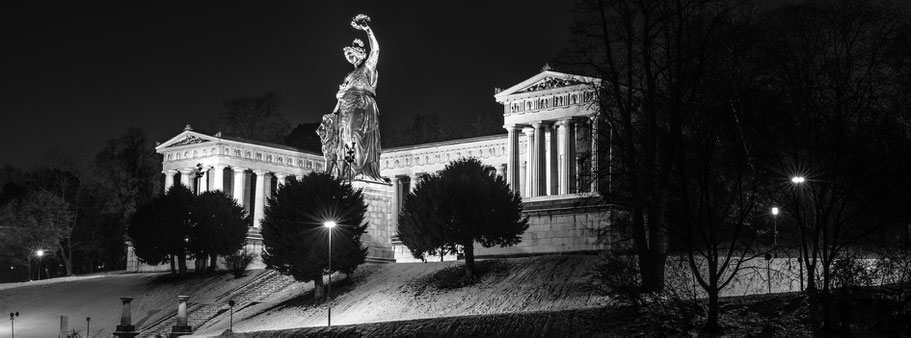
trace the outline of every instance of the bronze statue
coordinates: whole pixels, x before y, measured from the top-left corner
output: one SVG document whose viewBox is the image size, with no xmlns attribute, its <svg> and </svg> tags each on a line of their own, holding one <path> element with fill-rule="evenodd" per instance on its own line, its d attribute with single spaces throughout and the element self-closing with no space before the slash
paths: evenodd
<svg viewBox="0 0 911 338">
<path fill-rule="evenodd" d="M 378 118 L 379 114 L 375 97 L 378 74 L 376 70 L 379 54 L 379 46 L 372 30 L 369 26 L 370 18 L 360 13 L 350 23 L 356 29 L 367 32 L 370 50 L 368 55 L 361 39 L 355 39 L 350 46 L 343 49 L 345 58 L 355 67 L 347 76 L 336 94 L 337 104 L 332 113 L 324 115 L 323 120 L 317 132 L 321 136 L 322 150 L 327 163 L 326 170 L 333 175 L 351 179 L 357 176 L 370 179 L 382 180 L 379 170 L 380 138 Z"/>
</svg>

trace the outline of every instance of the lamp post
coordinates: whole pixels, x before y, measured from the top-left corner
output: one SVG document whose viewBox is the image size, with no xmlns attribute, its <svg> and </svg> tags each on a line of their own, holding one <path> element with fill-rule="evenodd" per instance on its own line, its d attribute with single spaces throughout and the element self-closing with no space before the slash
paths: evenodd
<svg viewBox="0 0 911 338">
<path fill-rule="evenodd" d="M 232 298 L 232 300 L 229 300 L 228 304 L 230 308 L 229 327 L 229 333 L 233 333 L 233 308 L 235 304 L 235 302 Z"/>
<path fill-rule="evenodd" d="M 777 233 L 778 235 L 777 228 L 777 217 L 780 213 L 780 209 L 777 207 L 772 207 L 771 209 L 771 213 L 773 217 L 773 247 L 777 247 Z"/>
<path fill-rule="evenodd" d="M 799 251 L 799 256 L 798 260 L 799 264 L 799 276 L 800 288 L 801 292 L 804 291 L 803 270 L 803 244 L 804 246 L 803 237 L 803 228 L 800 221 L 798 221 L 798 229 L 801 235 Z M 799 212 L 800 208 L 800 202 L 798 199 L 798 195 L 797 191 L 801 184 L 805 182 L 805 176 L 792 176 L 791 181 L 795 186 L 794 192 L 795 210 L 795 217 L 802 217 Z"/>
<path fill-rule="evenodd" d="M 10 315 L 11 327 L 11 337 L 14 338 L 15 336 L 15 329 L 14 322 L 15 318 L 19 316 L 19 312 L 12 312 L 8 315 Z"/>
<path fill-rule="evenodd" d="M 43 258 L 45 251 L 42 249 L 40 249 L 36 251 L 35 254 L 38 259 L 37 267 L 38 273 L 38 280 L 41 280 L 41 259 Z"/>
<path fill-rule="evenodd" d="M 335 221 L 328 221 L 323 223 L 324 227 L 328 228 L 328 280 L 327 289 L 327 327 L 331 325 L 331 253 L 332 249 L 331 242 L 331 236 L 333 228 L 337 225 Z"/>
<path fill-rule="evenodd" d="M 91 317 L 86 317 L 86 337 L 90 337 L 90 325 Z"/>
</svg>

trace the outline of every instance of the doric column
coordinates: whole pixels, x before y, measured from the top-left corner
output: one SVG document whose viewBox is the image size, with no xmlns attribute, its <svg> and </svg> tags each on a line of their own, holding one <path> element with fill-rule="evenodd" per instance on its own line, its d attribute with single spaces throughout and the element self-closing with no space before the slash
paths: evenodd
<svg viewBox="0 0 911 338">
<path fill-rule="evenodd" d="M 209 187 L 208 180 L 209 182 L 209 172 L 211 168 L 212 167 L 203 167 L 202 175 L 199 178 L 200 181 L 198 183 L 199 193 L 202 193 L 210 190 Z"/>
<path fill-rule="evenodd" d="M 526 174 L 525 187 L 526 187 L 524 196 L 530 197 L 537 196 L 537 178 L 535 170 L 537 166 L 536 167 L 535 128 L 524 128 L 523 131 L 525 133 L 527 142 L 526 147 Z"/>
<path fill-rule="evenodd" d="M 547 128 L 548 132 L 547 149 L 548 158 L 547 159 L 547 178 L 548 186 L 547 195 L 555 195 L 559 194 L 558 185 L 559 187 L 558 164 L 558 135 L 556 131 L 556 125 L 548 125 Z"/>
<path fill-rule="evenodd" d="M 547 187 L 546 172 L 547 174 L 546 159 L 546 146 L 545 142 L 546 138 L 545 127 L 546 125 L 542 122 L 537 122 L 532 124 L 535 129 L 534 162 L 533 161 L 535 167 L 533 171 L 535 175 L 534 194 L 533 196 L 539 196 L 546 195 Z"/>
<path fill-rule="evenodd" d="M 178 170 L 181 174 L 180 181 L 181 184 L 192 192 L 196 191 L 194 182 L 195 180 L 195 174 L 196 172 L 194 168 L 186 168 Z"/>
<path fill-rule="evenodd" d="M 519 138 L 518 127 L 514 125 L 504 126 L 507 131 L 507 155 L 508 159 L 507 164 L 506 179 L 512 190 L 516 192 L 520 192 L 520 179 Z"/>
<path fill-rule="evenodd" d="M 390 228 L 392 236 L 396 236 L 397 232 L 398 222 L 398 215 L 400 211 L 400 206 L 401 204 L 399 199 L 400 193 L 400 179 L 396 176 L 391 176 L 390 181 L 392 188 L 391 208 L 390 212 L 391 216 Z"/>
<path fill-rule="evenodd" d="M 276 177 L 277 188 L 279 188 L 284 185 L 286 184 L 288 175 L 284 173 L 274 173 L 275 179 Z"/>
<path fill-rule="evenodd" d="M 528 197 L 528 188 L 527 184 L 528 180 L 527 178 L 528 174 L 527 165 L 527 161 L 523 161 L 520 165 L 519 172 L 520 178 L 519 183 L 520 181 L 520 196 L 524 197 Z"/>
<path fill-rule="evenodd" d="M 419 182 L 422 175 L 422 173 L 414 173 L 409 175 L 410 183 L 409 189 L 409 193 L 413 193 L 415 190 Z"/>
<path fill-rule="evenodd" d="M 242 206 L 246 206 L 244 193 L 245 189 L 245 172 L 248 168 L 236 167 L 232 167 L 234 175 L 233 180 L 233 196 L 237 203 Z M 246 211 L 249 212 L 249 210 Z"/>
<path fill-rule="evenodd" d="M 212 169 L 213 175 L 213 183 L 212 190 L 224 191 L 224 171 L 227 166 L 222 164 L 215 164 Z"/>
<path fill-rule="evenodd" d="M 575 128 L 573 119 L 564 119 L 559 122 L 559 131 L 561 142 L 561 155 L 563 159 L 561 163 L 559 176 L 560 180 L 559 186 L 560 190 L 560 194 L 569 194 L 574 193 L 573 186 L 575 182 Z"/>
<path fill-rule="evenodd" d="M 501 177 L 505 179 L 506 177 L 507 169 L 507 165 L 505 164 L 501 164 L 497 166 L 496 167 L 496 172 L 497 176 Z"/>
<path fill-rule="evenodd" d="M 261 219 L 263 217 L 265 200 L 266 200 L 266 177 L 269 171 L 261 170 L 255 170 L 253 171 L 256 176 L 256 180 L 254 196 L 254 227 L 259 228 Z"/>
<path fill-rule="evenodd" d="M 178 173 L 176 170 L 167 170 L 163 172 L 165 174 L 165 178 L 164 191 L 167 192 L 174 184 L 175 175 Z"/>
</svg>

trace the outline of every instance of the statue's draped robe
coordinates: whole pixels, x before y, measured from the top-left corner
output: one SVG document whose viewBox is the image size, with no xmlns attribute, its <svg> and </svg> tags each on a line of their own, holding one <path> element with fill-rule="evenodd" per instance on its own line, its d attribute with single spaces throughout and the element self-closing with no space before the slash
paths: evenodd
<svg viewBox="0 0 911 338">
<path fill-rule="evenodd" d="M 337 95 L 339 100 L 338 117 L 337 122 L 338 126 L 339 140 L 337 158 L 339 166 L 343 168 L 340 173 L 344 177 L 352 178 L 359 174 L 382 181 L 379 169 L 380 138 L 378 118 L 379 114 L 375 96 L 378 75 L 376 69 L 376 53 L 372 53 L 369 58 L 347 75 Z M 350 169 L 346 168 L 345 158 L 349 153 L 349 146 L 354 143 L 354 151 Z"/>
</svg>

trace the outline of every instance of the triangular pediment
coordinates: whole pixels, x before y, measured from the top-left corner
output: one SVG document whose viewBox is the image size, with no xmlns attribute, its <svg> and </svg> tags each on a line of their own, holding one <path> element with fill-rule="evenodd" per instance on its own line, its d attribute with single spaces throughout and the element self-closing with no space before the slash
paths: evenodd
<svg viewBox="0 0 911 338">
<path fill-rule="evenodd" d="M 156 146 L 156 150 L 168 148 L 185 146 L 210 142 L 217 140 L 219 138 L 190 130 L 186 130 L 170 139 Z"/>
<path fill-rule="evenodd" d="M 504 102 L 512 95 L 527 94 L 529 93 L 579 85 L 596 85 L 601 82 L 599 79 L 590 77 L 559 72 L 548 70 L 544 70 L 536 75 L 498 93 L 494 95 L 497 102 Z"/>
</svg>

